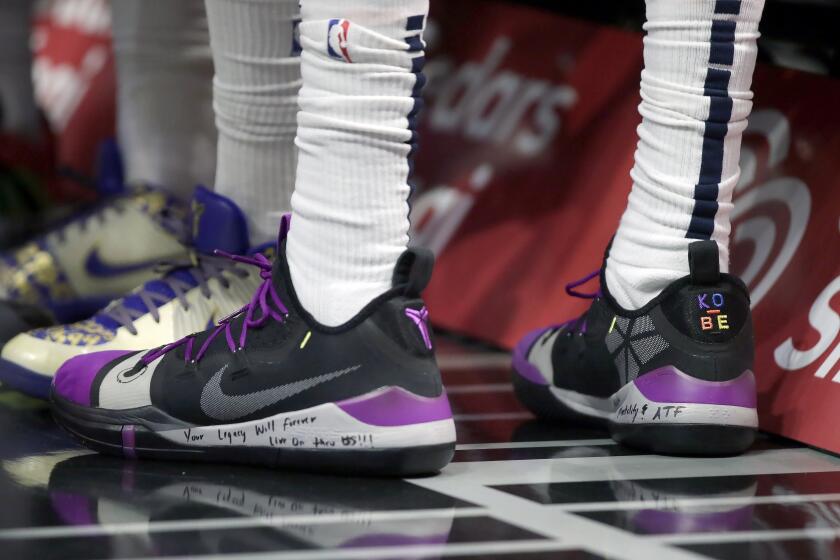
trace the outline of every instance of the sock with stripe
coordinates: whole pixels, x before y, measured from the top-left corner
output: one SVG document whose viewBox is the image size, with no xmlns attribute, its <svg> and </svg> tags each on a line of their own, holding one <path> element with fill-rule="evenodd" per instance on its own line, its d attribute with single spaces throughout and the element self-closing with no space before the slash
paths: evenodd
<svg viewBox="0 0 840 560">
<path fill-rule="evenodd" d="M 292 197 L 293 219 L 286 249 L 292 280 L 303 307 L 324 325 L 337 326 L 352 318 L 369 301 L 390 288 L 395 263 L 408 244 L 408 207 L 410 162 L 415 142 L 414 124 L 419 105 L 422 86 L 423 41 L 422 35 L 428 0 L 303 0 L 301 8 L 302 88 L 300 92 L 297 143 L 299 154 L 295 192 Z"/>
<path fill-rule="evenodd" d="M 296 167 L 296 150 L 294 145 L 300 73 L 300 49 L 295 30 L 299 17 L 298 0 L 206 0 L 207 13 L 215 71 L 213 86 L 214 108 L 219 135 L 216 174 L 216 191 L 235 200 L 247 215 L 253 242 L 265 242 L 275 238 L 281 215 L 289 211 Z"/>
<path fill-rule="evenodd" d="M 32 0 L 4 0 L 0 5 L 0 128 L 4 132 L 25 135 L 34 139 L 40 131 L 38 112 L 35 100 L 32 78 L 32 55 L 30 47 L 30 33 Z"/>
<path fill-rule="evenodd" d="M 764 0 L 647 0 L 646 36 L 644 40 L 644 67 L 641 80 L 642 102 L 639 109 L 642 116 L 632 176 L 633 186 L 606 264 L 606 284 L 618 303 L 628 309 L 639 308 L 659 294 L 669 283 L 688 274 L 688 244 L 701 238 L 718 242 L 721 271 L 728 271 L 730 223 L 733 189 L 738 180 L 741 139 L 752 104 L 751 82 L 757 54 L 756 41 Z"/>
<path fill-rule="evenodd" d="M 203 0 L 112 0 L 113 37 L 117 72 L 117 117 L 118 135 L 126 168 L 126 178 L 128 182 L 153 184 L 167 189 L 183 199 L 189 199 L 196 184 L 212 184 L 215 168 L 216 134 L 212 109 L 212 83 L 213 69 L 206 18 Z"/>
</svg>

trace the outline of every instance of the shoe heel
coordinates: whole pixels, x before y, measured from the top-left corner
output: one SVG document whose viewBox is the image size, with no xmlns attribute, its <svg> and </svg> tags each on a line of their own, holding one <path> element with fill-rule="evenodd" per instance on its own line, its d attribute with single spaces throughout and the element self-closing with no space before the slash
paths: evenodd
<svg viewBox="0 0 840 560">
<path fill-rule="evenodd" d="M 613 423 L 610 427 L 610 433 L 614 440 L 623 445 L 662 455 L 695 456 L 728 456 L 739 455 L 751 447 L 755 439 L 756 430 L 751 428 L 732 426 L 698 425 L 626 425 Z"/>
<path fill-rule="evenodd" d="M 730 455 L 743 452 L 753 444 L 757 427 L 756 394 L 754 374 L 748 369 L 732 380 L 718 382 L 695 378 L 673 367 L 667 366 L 643 375 L 626 385 L 612 397 L 616 408 L 610 423 L 610 430 L 614 439 L 620 443 L 657 453 L 683 455 Z"/>
</svg>

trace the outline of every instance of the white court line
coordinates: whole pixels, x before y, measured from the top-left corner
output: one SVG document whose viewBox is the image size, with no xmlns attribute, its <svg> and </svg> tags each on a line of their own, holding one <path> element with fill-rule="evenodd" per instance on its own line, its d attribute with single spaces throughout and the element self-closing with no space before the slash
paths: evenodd
<svg viewBox="0 0 840 560">
<path fill-rule="evenodd" d="M 456 446 L 456 451 L 479 450 L 506 449 L 539 448 L 569 447 L 586 446 L 617 445 L 614 440 L 607 438 L 601 439 L 560 440 L 520 442 L 477 443 L 469 444 L 461 444 Z"/>
<path fill-rule="evenodd" d="M 766 504 L 792 504 L 840 500 L 840 493 L 818 494 L 775 495 L 767 496 L 744 496 L 697 498 L 668 498 L 663 502 L 667 505 L 662 508 L 658 507 L 656 503 L 650 500 L 640 500 L 616 502 L 597 502 L 566 504 L 550 504 L 544 506 L 549 510 L 573 512 L 618 511 L 645 509 L 662 509 L 666 506 L 668 511 L 673 511 L 677 508 L 742 506 Z"/>
<path fill-rule="evenodd" d="M 752 541 L 771 541 L 795 539 L 826 539 L 840 536 L 840 527 L 824 527 L 820 528 L 790 529 L 775 530 L 735 531 L 674 535 L 653 536 L 643 537 L 645 539 L 664 543 L 684 545 L 689 544 L 722 543 Z"/>
<path fill-rule="evenodd" d="M 507 353 L 480 353 L 478 354 L 456 355 L 438 354 L 437 361 L 440 369 L 450 372 L 460 370 L 468 370 L 484 368 L 495 369 L 506 369 L 511 367 L 511 355 Z"/>
<path fill-rule="evenodd" d="M 534 417 L 530 412 L 521 412 L 486 413 L 477 413 L 455 414 L 453 415 L 453 419 L 460 422 L 479 421 L 506 420 L 518 420 L 533 419 Z"/>
<path fill-rule="evenodd" d="M 565 544 L 571 548 L 588 550 L 609 557 L 624 558 L 630 560 L 647 560 L 665 558 L 672 560 L 693 560 L 705 557 L 689 551 L 671 548 L 655 541 L 642 539 L 629 532 L 573 514 L 559 511 L 550 512 L 542 505 L 520 497 L 483 486 L 473 481 L 438 476 L 410 481 L 419 486 L 483 506 L 488 509 L 493 518 Z"/>
<path fill-rule="evenodd" d="M 665 546 L 671 542 L 667 536 L 659 539 L 644 538 L 617 528 L 486 486 L 490 484 L 521 484 L 549 482 L 723 476 L 801 472 L 827 472 L 840 470 L 840 460 L 809 450 L 766 450 L 752 452 L 738 457 L 723 459 L 683 458 L 655 456 L 635 456 L 571 458 L 540 460 L 452 463 L 437 477 L 413 480 L 414 484 L 485 507 L 494 518 L 602 555 L 641 560 L 653 558 L 701 558 L 691 551 Z M 730 536 L 734 540 L 745 538 Z"/>
<path fill-rule="evenodd" d="M 342 513 L 313 515 L 293 515 L 269 518 L 243 517 L 144 522 L 119 523 L 100 525 L 40 527 L 30 527 L 0 530 L 0 540 L 42 539 L 51 538 L 80 537 L 126 534 L 138 534 L 206 530 L 226 530 L 259 527 L 281 527 L 291 525 L 302 525 L 388 521 L 398 521 L 420 519 L 468 517 L 487 515 L 487 511 L 482 508 L 442 508 L 422 510 L 388 511 L 362 511 Z"/>
<path fill-rule="evenodd" d="M 334 560 L 348 560 L 380 558 L 406 558 L 469 555 L 481 558 L 491 554 L 560 551 L 570 549 L 569 545 L 549 540 L 521 540 L 519 541 L 493 541 L 482 543 L 434 544 L 430 545 L 406 545 L 375 547 L 294 551 L 277 551 L 271 552 L 176 556 L 166 556 L 167 560 L 189 560 L 193 559 L 210 560 Z M 145 560 L 146 557 L 138 557 L 130 560 Z"/>
<path fill-rule="evenodd" d="M 651 455 L 580 457 L 483 462 L 459 462 L 448 465 L 437 478 L 488 485 L 531 484 L 554 482 L 575 482 L 622 479 L 627 480 L 666 478 L 727 476 L 808 472 L 840 472 L 840 459 L 808 449 L 754 450 L 738 457 L 725 458 L 670 457 Z"/>
<path fill-rule="evenodd" d="M 489 384 L 450 385 L 445 389 L 448 395 L 464 394 L 489 393 L 513 392 L 513 387 L 511 383 L 491 383 Z"/>
</svg>

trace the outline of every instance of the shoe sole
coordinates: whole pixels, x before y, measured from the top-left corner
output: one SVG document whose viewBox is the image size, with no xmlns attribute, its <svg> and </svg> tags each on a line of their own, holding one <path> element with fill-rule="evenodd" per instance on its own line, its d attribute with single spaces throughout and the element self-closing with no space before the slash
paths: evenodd
<svg viewBox="0 0 840 560">
<path fill-rule="evenodd" d="M 42 375 L 4 359 L 0 359 L 0 382 L 7 387 L 33 397 L 45 400 L 49 398 L 52 377 Z"/>
<path fill-rule="evenodd" d="M 322 440 L 313 429 L 296 432 L 291 427 L 287 432 L 283 421 L 319 416 L 327 419 L 330 404 L 244 423 L 213 426 L 189 426 L 152 407 L 122 411 L 105 411 L 79 406 L 52 393 L 53 415 L 58 424 L 82 444 L 98 452 L 130 458 L 235 463 L 332 474 L 401 477 L 415 476 L 436 473 L 451 461 L 455 450 L 454 422 L 450 419 L 402 426 L 367 426 L 366 433 L 362 433 L 358 421 L 350 417 L 346 432 L 327 420 Z M 353 449 L 362 445 L 367 435 L 371 440 L 388 440 L 388 447 Z M 323 442 L 347 442 L 336 446 L 325 443 L 320 447 L 302 447 L 317 438 Z M 173 433 L 176 438 L 192 441 L 188 444 L 173 441 Z M 423 444 L 399 446 L 400 441 Z M 216 445 L 202 445 L 203 441 L 215 441 Z"/>
<path fill-rule="evenodd" d="M 520 401 L 539 418 L 554 422 L 563 420 L 599 425 L 607 428 L 615 442 L 644 451 L 668 455 L 713 456 L 728 456 L 743 453 L 753 444 L 757 429 L 756 407 L 680 402 L 679 390 L 668 401 L 652 400 L 644 395 L 633 381 L 607 399 L 600 399 L 533 382 L 530 378 L 535 372 L 520 372 L 521 359 L 513 366 L 513 382 L 515 393 Z M 751 372 L 745 372 L 739 388 L 746 393 L 752 390 L 754 399 L 754 380 Z M 700 383 L 714 385 L 710 383 L 696 380 Z"/>
</svg>

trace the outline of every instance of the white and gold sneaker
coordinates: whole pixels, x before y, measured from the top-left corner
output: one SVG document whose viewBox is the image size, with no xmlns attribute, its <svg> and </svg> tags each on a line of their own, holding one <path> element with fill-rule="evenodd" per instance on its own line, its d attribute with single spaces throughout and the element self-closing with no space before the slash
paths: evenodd
<svg viewBox="0 0 840 560">
<path fill-rule="evenodd" d="M 36 329 L 17 335 L 4 346 L 0 355 L 0 380 L 6 385 L 36 397 L 46 398 L 55 372 L 69 358 L 87 353 L 109 350 L 134 350 L 157 346 L 207 327 L 243 306 L 260 282 L 259 273 L 222 256 L 215 256 L 211 252 L 216 249 L 238 253 L 248 251 L 248 233 L 244 216 L 232 201 L 199 186 L 193 202 L 194 229 L 192 254 L 159 263 L 156 277 L 123 297 L 113 301 L 90 318 L 78 322 Z"/>
</svg>

